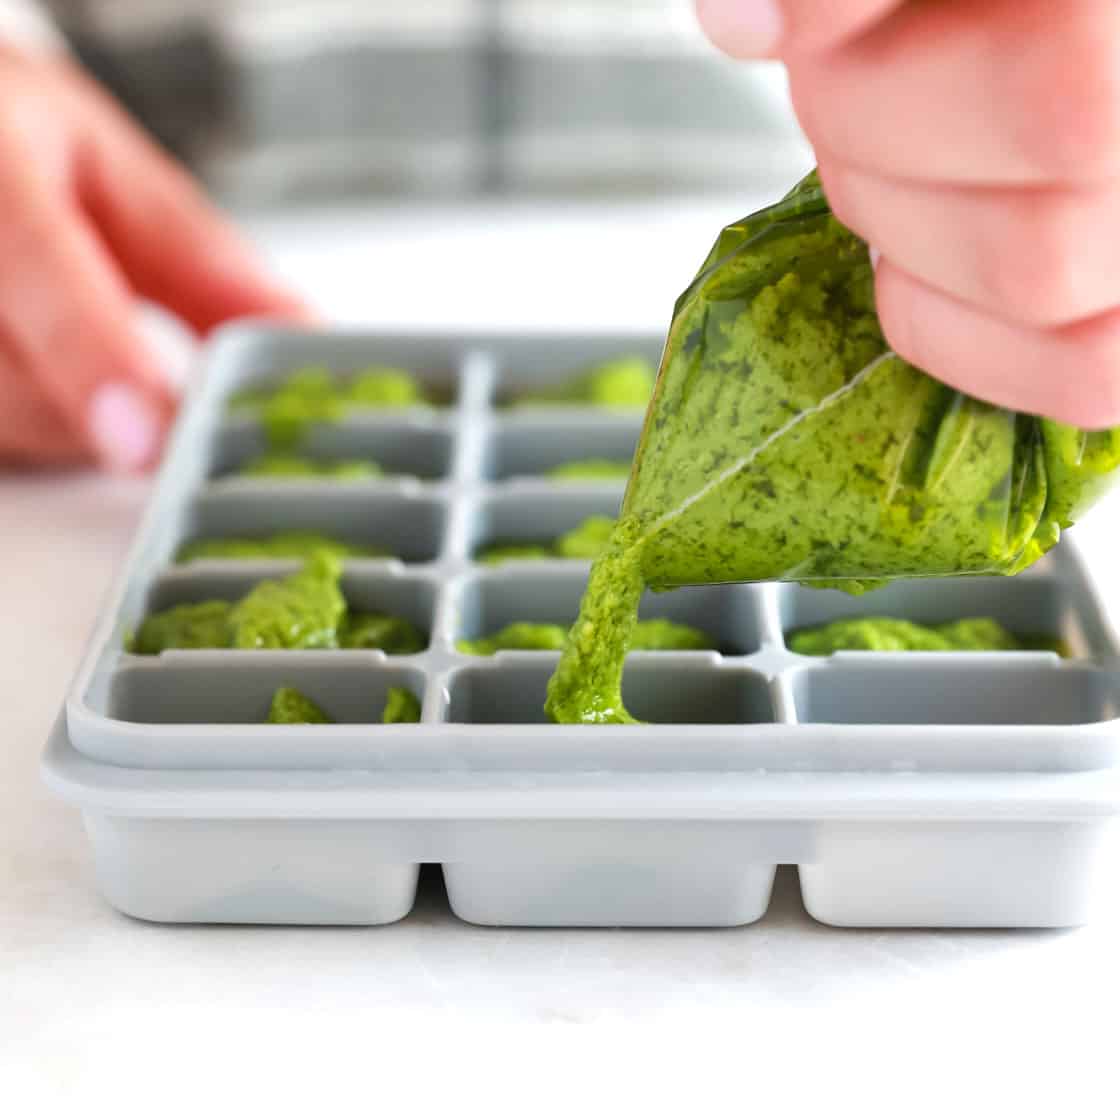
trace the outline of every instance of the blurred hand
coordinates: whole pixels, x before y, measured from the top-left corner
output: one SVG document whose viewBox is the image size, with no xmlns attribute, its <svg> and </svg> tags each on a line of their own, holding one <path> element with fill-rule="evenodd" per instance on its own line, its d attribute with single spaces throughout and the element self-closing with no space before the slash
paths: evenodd
<svg viewBox="0 0 1120 1120">
<path fill-rule="evenodd" d="M 245 244 L 208 204 L 186 174 L 148 140 L 107 95 L 67 63 L 55 58 L 27 56 L 0 48 L 0 461 L 40 464 L 94 461 L 121 471 L 144 468 L 156 459 L 176 403 L 157 365 L 135 330 L 137 295 L 164 305 L 202 332 L 236 315 L 300 315 L 300 304 L 266 280 Z"/>
<path fill-rule="evenodd" d="M 878 250 L 877 299 L 884 331 L 897 352 L 947 383 L 994 402 L 1092 428 L 1120 424 L 1120 4 L 1105 0 L 696 0 L 701 20 L 711 40 L 736 57 L 779 57 L 787 64 L 798 116 L 818 155 L 823 184 L 836 216 Z"/>
</svg>

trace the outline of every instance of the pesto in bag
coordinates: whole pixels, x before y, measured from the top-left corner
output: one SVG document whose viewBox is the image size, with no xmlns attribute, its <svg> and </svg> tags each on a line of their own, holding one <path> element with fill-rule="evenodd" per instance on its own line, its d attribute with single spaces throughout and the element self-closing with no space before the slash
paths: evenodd
<svg viewBox="0 0 1120 1120">
<path fill-rule="evenodd" d="M 1018 573 L 1044 555 L 1112 480 L 1120 459 L 1120 428 L 1093 433 L 987 404 L 945 386 L 896 356 L 884 340 L 875 309 L 874 280 L 866 245 L 833 217 L 814 172 L 780 203 L 724 230 L 693 283 L 678 300 L 619 521 L 592 573 L 580 613 L 548 692 L 547 713 L 558 722 L 632 722 L 621 701 L 622 668 L 642 591 L 692 584 L 785 580 L 860 592 L 894 578 Z"/>
</svg>

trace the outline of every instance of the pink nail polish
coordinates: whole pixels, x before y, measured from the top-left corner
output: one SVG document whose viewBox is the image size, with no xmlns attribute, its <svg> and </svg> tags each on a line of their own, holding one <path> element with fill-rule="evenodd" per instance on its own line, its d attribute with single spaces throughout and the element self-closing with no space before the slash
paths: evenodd
<svg viewBox="0 0 1120 1120">
<path fill-rule="evenodd" d="M 111 468 L 124 471 L 138 470 L 149 464 L 155 457 L 161 439 L 161 426 L 156 411 L 138 391 L 125 384 L 109 384 L 98 389 L 92 399 L 89 412 L 89 430 L 97 453 L 102 462 Z"/>
<path fill-rule="evenodd" d="M 874 270 L 878 268 L 881 257 L 881 252 L 877 249 L 873 247 L 869 247 L 869 254 L 871 265 Z"/>
</svg>

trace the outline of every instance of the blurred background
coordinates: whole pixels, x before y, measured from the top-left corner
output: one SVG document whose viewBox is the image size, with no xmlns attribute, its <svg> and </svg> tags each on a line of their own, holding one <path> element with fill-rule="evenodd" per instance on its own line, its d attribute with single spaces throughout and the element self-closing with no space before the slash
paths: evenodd
<svg viewBox="0 0 1120 1120">
<path fill-rule="evenodd" d="M 522 193 L 647 193 L 734 189 L 753 179 L 771 179 L 805 155 L 778 66 L 739 66 L 717 55 L 701 37 L 688 0 L 61 0 L 47 3 L 81 58 L 165 143 L 199 170 L 215 188 L 237 199 L 256 201 L 359 194 L 449 196 Z"/>
<path fill-rule="evenodd" d="M 791 113 L 784 73 L 776 64 L 737 64 L 719 55 L 701 36 L 690 0 L 42 0 L 74 52 L 169 148 L 186 161 L 261 243 L 277 271 L 307 294 L 333 321 L 399 325 L 665 328 L 671 307 L 722 226 L 780 195 L 811 165 L 812 157 Z"/>
</svg>

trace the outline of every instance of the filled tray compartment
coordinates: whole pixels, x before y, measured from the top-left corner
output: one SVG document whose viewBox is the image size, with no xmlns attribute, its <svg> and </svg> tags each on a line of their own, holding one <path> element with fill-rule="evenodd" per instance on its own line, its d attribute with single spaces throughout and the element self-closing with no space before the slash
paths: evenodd
<svg viewBox="0 0 1120 1120">
<path fill-rule="evenodd" d="M 199 495 L 191 505 L 179 535 L 179 549 L 196 541 L 270 537 L 281 533 L 317 533 L 360 548 L 383 550 L 387 557 L 418 564 L 431 563 L 443 553 L 448 512 L 445 500 L 439 497 L 363 491 L 342 487 L 308 495 L 297 488 L 282 485 L 250 493 L 227 490 L 210 490 Z"/>
<path fill-rule="evenodd" d="M 374 348 L 360 335 L 339 334 L 331 336 L 294 330 L 277 329 L 256 333 L 245 333 L 229 347 L 238 351 L 221 372 L 235 374 L 224 387 L 226 395 L 277 388 L 294 373 L 311 368 L 325 369 L 342 382 L 371 367 L 402 369 L 414 376 L 422 386 L 431 405 L 438 407 L 454 406 L 462 401 L 462 372 L 470 351 L 454 339 L 409 337 L 385 335 Z M 390 410 L 370 409 L 368 415 L 385 415 Z M 403 410 L 392 410 L 399 416 Z"/>
<path fill-rule="evenodd" d="M 722 662 L 716 655 L 638 653 L 628 657 L 623 685 L 623 702 L 637 719 L 654 724 L 698 725 L 705 724 L 768 724 L 777 720 L 767 678 L 744 667 Z M 447 719 L 453 723 L 486 724 L 547 724 L 544 707 L 547 683 L 555 666 L 555 656 L 505 654 L 496 665 L 481 664 L 456 671 L 450 679 Z M 593 727 L 582 729 L 588 734 L 602 734 Z"/>
<path fill-rule="evenodd" d="M 568 628 L 575 621 L 586 584 L 586 573 L 555 568 L 540 572 L 522 568 L 512 572 L 488 571 L 465 580 L 457 594 L 455 639 L 474 639 L 492 635 L 515 622 L 554 623 Z M 761 645 L 761 621 L 759 591 L 751 586 L 724 586 L 689 588 L 663 593 L 647 592 L 641 602 L 639 616 L 641 620 L 664 619 L 696 628 L 713 640 L 703 648 L 731 655 L 754 654 Z"/>
<path fill-rule="evenodd" d="M 544 486 L 514 494 L 493 494 L 483 499 L 475 509 L 469 523 L 467 545 L 469 554 L 478 561 L 487 562 L 479 555 L 488 549 L 510 545 L 537 545 L 552 546 L 563 536 L 572 532 L 590 518 L 616 518 L 619 512 L 620 494 L 598 488 L 591 493 L 585 488 L 569 493 Z M 588 559 L 582 558 L 576 562 L 589 563 Z M 514 562 L 536 562 L 506 560 L 506 564 Z M 553 560 L 565 558 L 553 555 Z"/>
<path fill-rule="evenodd" d="M 1069 578 L 1031 572 L 1010 580 L 1004 577 L 979 577 L 900 581 L 858 597 L 791 584 L 776 587 L 780 625 L 779 640 L 788 643 L 789 636 L 803 629 L 820 627 L 839 620 L 888 617 L 927 626 L 935 626 L 972 618 L 992 618 L 1014 636 L 1029 640 L 1047 638 L 1062 642 L 1071 654 L 1079 656 L 1104 652 L 1091 647 L 1082 618 L 1089 605 L 1076 597 Z"/>
<path fill-rule="evenodd" d="M 394 419 L 389 416 L 372 414 L 365 418 L 348 417 L 336 424 L 313 424 L 293 448 L 278 452 L 271 447 L 261 424 L 249 419 L 225 421 L 217 433 L 211 455 L 209 478 L 224 485 L 245 485 L 302 484 L 319 481 L 325 486 L 344 485 L 351 480 L 336 477 L 280 476 L 265 474 L 242 474 L 245 468 L 267 456 L 293 456 L 310 461 L 315 466 L 329 468 L 343 462 L 374 462 L 383 473 L 370 479 L 360 478 L 355 481 L 387 483 L 412 478 L 428 481 L 446 480 L 453 470 L 454 437 L 441 418 Z"/>
<path fill-rule="evenodd" d="M 404 688 L 422 701 L 428 680 L 420 670 L 378 664 L 376 658 L 347 654 L 343 662 L 302 654 L 255 654 L 233 670 L 227 658 L 194 652 L 189 657 L 171 656 L 150 661 L 131 659 L 115 672 L 110 689 L 107 714 L 112 720 L 141 724 L 233 724 L 266 728 L 277 734 L 313 725 L 279 725 L 267 723 L 271 699 L 279 688 L 294 688 L 318 705 L 334 722 L 317 728 L 341 725 L 380 726 L 389 688 Z"/>
</svg>

